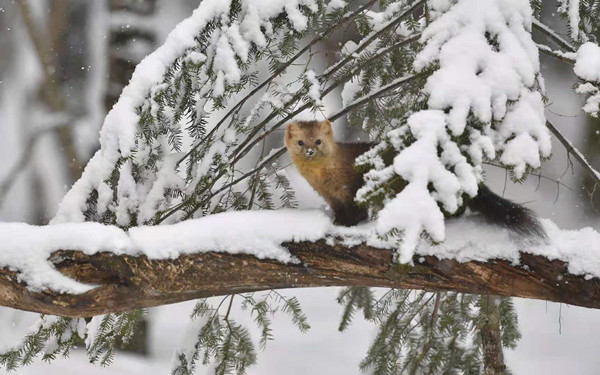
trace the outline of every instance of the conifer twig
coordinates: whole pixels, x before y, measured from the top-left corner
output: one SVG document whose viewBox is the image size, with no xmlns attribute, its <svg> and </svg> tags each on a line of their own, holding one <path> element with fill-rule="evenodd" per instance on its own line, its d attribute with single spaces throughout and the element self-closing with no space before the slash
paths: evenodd
<svg viewBox="0 0 600 375">
<path fill-rule="evenodd" d="M 355 100 L 328 118 L 332 122 L 336 120 L 347 113 L 366 104 L 371 101 L 376 99 L 382 96 L 399 88 L 405 84 L 410 82 L 414 80 L 425 76 L 428 72 L 422 72 L 398 78 L 395 80 L 384 86 L 383 86 L 376 90 Z"/>
<path fill-rule="evenodd" d="M 413 2 L 411 6 L 391 21 L 385 26 L 373 34 L 359 45 L 354 52 L 325 71 L 325 75 L 332 76 L 346 64 L 354 58 L 353 55 L 362 53 L 361 52 L 375 41 L 379 39 L 380 36 L 398 26 L 399 24 L 424 4 L 424 0 L 418 0 Z"/>
<path fill-rule="evenodd" d="M 543 53 L 549 56 L 551 56 L 560 60 L 561 61 L 571 64 L 575 64 L 574 53 L 567 53 L 560 51 L 554 50 L 551 48 L 545 45 L 541 44 L 537 44 L 538 50 Z"/>
</svg>

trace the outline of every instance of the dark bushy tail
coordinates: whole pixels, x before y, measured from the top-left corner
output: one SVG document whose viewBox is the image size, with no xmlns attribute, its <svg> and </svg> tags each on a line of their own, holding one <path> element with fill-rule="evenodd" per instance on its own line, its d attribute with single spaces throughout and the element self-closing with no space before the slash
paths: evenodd
<svg viewBox="0 0 600 375">
<path fill-rule="evenodd" d="M 521 235 L 525 236 L 536 237 L 542 239 L 547 238 L 546 233 L 541 223 L 532 211 L 520 205 L 510 201 L 494 193 L 486 186 L 481 183 L 477 196 L 469 201 L 467 205 L 471 210 L 478 212 L 490 223 L 509 229 Z"/>
</svg>

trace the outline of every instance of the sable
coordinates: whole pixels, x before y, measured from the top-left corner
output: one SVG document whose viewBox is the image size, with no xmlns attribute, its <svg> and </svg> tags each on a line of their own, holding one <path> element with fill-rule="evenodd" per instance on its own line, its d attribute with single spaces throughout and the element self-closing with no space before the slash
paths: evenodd
<svg viewBox="0 0 600 375">
<path fill-rule="evenodd" d="M 329 120 L 324 121 L 298 122 L 289 124 L 286 130 L 285 143 L 292 159 L 300 173 L 309 183 L 326 201 L 335 213 L 335 224 L 347 226 L 355 225 L 368 218 L 368 210 L 357 205 L 354 200 L 357 190 L 363 185 L 363 176 L 354 169 L 355 159 L 371 147 L 370 143 L 338 143 L 333 138 L 332 126 Z"/>
</svg>

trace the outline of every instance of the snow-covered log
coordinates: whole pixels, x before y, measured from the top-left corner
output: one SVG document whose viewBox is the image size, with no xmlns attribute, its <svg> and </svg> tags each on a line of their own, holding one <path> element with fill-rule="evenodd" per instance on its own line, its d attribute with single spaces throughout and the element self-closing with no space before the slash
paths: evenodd
<svg viewBox="0 0 600 375">
<path fill-rule="evenodd" d="M 600 263 L 599 234 L 589 228 L 578 231 L 561 231 L 549 221 L 543 220 L 550 239 L 544 244 L 527 243 L 503 229 L 482 224 L 474 217 L 451 220 L 447 226 L 447 239 L 442 245 L 432 245 L 423 241 L 418 247 L 412 265 L 393 263 L 393 250 L 371 238 L 373 227 L 341 228 L 332 226 L 329 218 L 319 211 L 285 210 L 257 212 L 230 212 L 168 226 L 133 228 L 126 232 L 117 228 L 91 223 L 66 224 L 41 227 L 13 224 L 0 224 L 0 305 L 62 316 L 82 317 L 160 305 L 204 297 L 270 289 L 334 286 L 364 286 L 454 291 L 541 299 L 600 309 L 600 281 L 597 270 Z"/>
</svg>

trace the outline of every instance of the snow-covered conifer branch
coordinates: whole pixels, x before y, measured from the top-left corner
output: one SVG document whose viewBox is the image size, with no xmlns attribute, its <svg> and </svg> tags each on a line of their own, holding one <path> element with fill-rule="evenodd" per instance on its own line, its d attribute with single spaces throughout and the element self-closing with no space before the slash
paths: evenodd
<svg viewBox="0 0 600 375">
<path fill-rule="evenodd" d="M 559 50 L 554 50 L 551 48 L 545 45 L 541 44 L 537 44 L 539 51 L 543 53 L 556 58 L 564 62 L 571 64 L 575 64 L 575 59 L 576 57 L 574 53 L 568 52 L 563 52 Z"/>
</svg>

